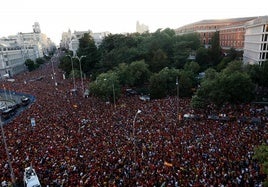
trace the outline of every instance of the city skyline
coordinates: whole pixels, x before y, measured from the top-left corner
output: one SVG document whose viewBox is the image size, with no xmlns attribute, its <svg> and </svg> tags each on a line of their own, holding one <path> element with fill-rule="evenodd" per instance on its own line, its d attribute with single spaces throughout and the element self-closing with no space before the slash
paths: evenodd
<svg viewBox="0 0 268 187">
<path fill-rule="evenodd" d="M 103 32 L 108 31 L 114 34 L 118 33 L 135 32 L 137 21 L 148 26 L 150 32 L 154 32 L 160 28 L 168 28 L 175 29 L 184 25 L 206 19 L 223 19 L 241 17 L 261 16 L 268 15 L 267 7 L 268 2 L 257 0 L 252 3 L 226 0 L 222 3 L 216 3 L 213 0 L 176 2 L 175 0 L 169 0 L 161 2 L 155 1 L 148 2 L 139 0 L 133 1 L 113 0 L 115 1 L 102 0 L 91 2 L 85 0 L 67 1 L 54 1 L 50 0 L 38 2 L 31 0 L 22 1 L 10 0 L 1 3 L 0 12 L 1 20 L 0 37 L 6 37 L 10 35 L 14 35 L 20 32 L 32 32 L 32 26 L 35 22 L 39 22 L 42 33 L 46 34 L 57 46 L 61 38 L 61 34 L 69 30 L 74 31 L 83 31 L 90 30 L 93 32 Z"/>
</svg>

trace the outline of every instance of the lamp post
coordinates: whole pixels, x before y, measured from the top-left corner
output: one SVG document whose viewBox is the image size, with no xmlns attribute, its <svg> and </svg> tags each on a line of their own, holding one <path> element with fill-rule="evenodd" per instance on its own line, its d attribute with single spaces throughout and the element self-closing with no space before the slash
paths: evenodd
<svg viewBox="0 0 268 187">
<path fill-rule="evenodd" d="M 177 103 L 176 101 L 177 107 L 177 116 L 176 116 L 178 123 L 180 119 L 178 118 L 180 118 L 179 114 L 180 116 L 179 111 L 179 82 L 178 77 L 177 75 L 176 80 L 177 94 Z"/>
<path fill-rule="evenodd" d="M 73 80 L 73 89 L 76 90 L 75 82 L 74 71 L 73 61 L 71 56 L 69 55 L 66 56 L 70 57 L 71 61 L 72 68 Z"/>
<path fill-rule="evenodd" d="M 136 150 L 135 135 L 135 121 L 138 114 L 141 113 L 141 110 L 137 109 L 139 110 L 137 111 L 133 120 L 133 129 L 132 136 L 133 140 L 134 152 L 134 161 L 136 165 Z"/>
<path fill-rule="evenodd" d="M 54 69 L 54 58 L 51 58 L 52 68 L 53 76 L 52 74 L 52 79 L 54 79 L 54 83 L 56 87 L 57 86 L 56 77 L 56 75 Z"/>
<path fill-rule="evenodd" d="M 83 94 L 84 94 L 84 90 L 83 81 L 82 69 L 81 64 L 81 59 L 87 56 L 83 56 L 79 57 L 75 56 L 75 59 L 76 57 L 79 61 L 80 70 L 81 84 Z"/>
<path fill-rule="evenodd" d="M 112 84 L 113 92 L 113 98 L 114 106 L 116 109 L 115 98 L 115 94 L 114 83 Z"/>
<path fill-rule="evenodd" d="M 114 81 L 112 80 L 113 81 L 112 84 L 113 98 L 113 103 L 115 108 L 116 108 L 115 99 L 115 94 Z M 108 80 L 106 79 L 105 77 L 104 81 Z"/>
<path fill-rule="evenodd" d="M 15 178 L 11 162 L 11 160 L 8 147 L 6 141 L 5 133 L 4 132 L 2 119 L 0 117 L 0 121 L 1 129 L 2 137 L 4 144 L 5 149 L 7 157 L 10 170 L 10 174 L 12 183 L 15 187 Z"/>
</svg>

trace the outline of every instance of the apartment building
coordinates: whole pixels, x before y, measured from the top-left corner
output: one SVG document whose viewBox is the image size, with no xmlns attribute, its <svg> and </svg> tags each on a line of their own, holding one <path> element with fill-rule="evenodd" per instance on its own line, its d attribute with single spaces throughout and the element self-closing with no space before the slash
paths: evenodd
<svg viewBox="0 0 268 187">
<path fill-rule="evenodd" d="M 244 47 L 244 52 L 243 59 L 244 63 L 255 64 L 253 63 L 261 64 L 266 61 L 267 61 L 268 57 L 268 16 L 263 16 L 255 19 L 246 23 L 245 26 L 245 30 L 246 30 L 245 34 Z"/>
<path fill-rule="evenodd" d="M 42 58 L 46 54 L 47 54 L 55 48 L 54 42 L 53 44 L 50 39 L 46 37 L 46 35 L 41 33 L 40 27 L 38 22 L 35 22 L 33 26 L 33 32 L 25 33 L 20 32 L 16 35 L 12 35 L 7 37 L 0 38 L 0 79 L 4 77 L 11 77 L 16 74 L 26 70 L 25 64 L 25 60 L 28 59 L 35 61 L 36 58 Z"/>
</svg>

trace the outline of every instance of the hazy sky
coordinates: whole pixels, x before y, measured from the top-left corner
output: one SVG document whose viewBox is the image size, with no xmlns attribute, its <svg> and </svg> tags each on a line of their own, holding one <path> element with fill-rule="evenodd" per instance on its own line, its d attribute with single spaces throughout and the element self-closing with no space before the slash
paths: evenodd
<svg viewBox="0 0 268 187">
<path fill-rule="evenodd" d="M 79 31 L 83 31 L 90 30 L 94 32 L 99 32 L 108 31 L 112 33 L 135 32 L 136 26 L 136 21 L 149 26 L 150 33 L 160 28 L 170 28 L 174 29 L 184 25 L 205 19 L 216 19 L 241 17 L 260 16 L 268 15 L 268 0 L 262 0 L 247 1 L 243 0 L 225 0 L 220 1 L 210 0 L 123 0 L 34 0 L 3 0 L 0 4 L 0 37 L 17 34 L 19 32 L 32 32 L 32 26 L 35 22 L 39 22 L 41 28 L 41 32 L 45 34 L 49 37 L 58 45 L 60 41 L 62 32 L 66 32 L 69 29 Z"/>
</svg>

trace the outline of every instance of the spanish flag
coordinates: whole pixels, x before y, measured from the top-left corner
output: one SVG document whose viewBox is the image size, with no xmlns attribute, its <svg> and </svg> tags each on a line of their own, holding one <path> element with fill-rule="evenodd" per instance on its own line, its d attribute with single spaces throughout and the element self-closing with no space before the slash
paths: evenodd
<svg viewBox="0 0 268 187">
<path fill-rule="evenodd" d="M 172 165 L 174 164 L 164 161 L 164 165 L 170 167 L 174 166 Z"/>
</svg>

